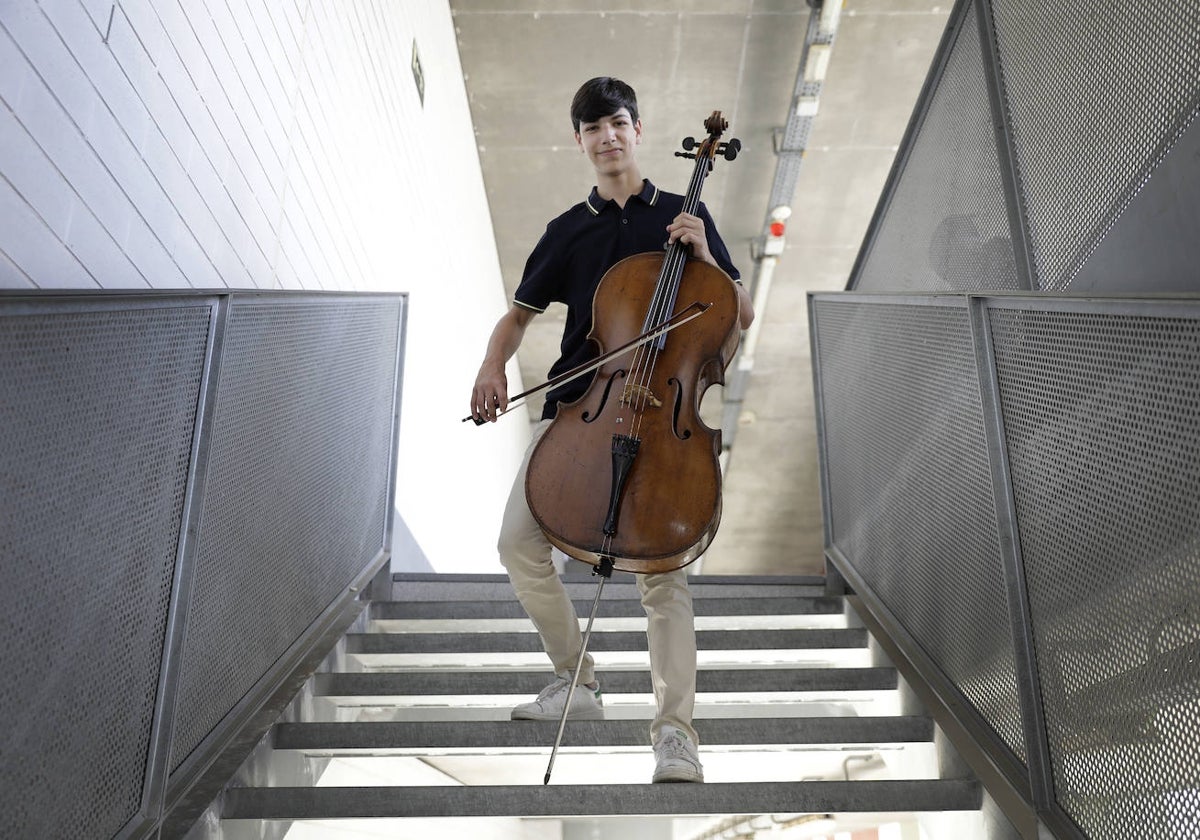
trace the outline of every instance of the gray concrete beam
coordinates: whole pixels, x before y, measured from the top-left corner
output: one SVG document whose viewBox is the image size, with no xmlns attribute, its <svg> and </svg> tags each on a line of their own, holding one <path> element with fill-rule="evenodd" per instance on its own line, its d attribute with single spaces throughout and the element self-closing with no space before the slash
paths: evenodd
<svg viewBox="0 0 1200 840">
<path fill-rule="evenodd" d="M 525 618 L 526 614 L 520 604 L 514 599 L 505 601 L 496 600 L 450 601 L 406 601 L 376 602 L 371 605 L 371 617 L 380 620 L 467 618 L 485 619 L 492 618 Z M 813 597 L 761 597 L 757 598 L 703 598 L 694 600 L 695 616 L 798 615 L 840 615 L 843 611 L 841 598 Z M 641 617 L 645 614 L 638 599 L 603 600 L 597 614 L 601 617 Z M 574 600 L 575 611 L 582 616 L 589 615 L 593 602 L 591 598 Z"/>
<path fill-rule="evenodd" d="M 457 653 L 472 652 L 541 652 L 544 646 L 535 632 L 520 633 L 377 633 L 351 634 L 346 637 L 346 652 L 364 654 Z M 804 650 L 865 648 L 869 639 L 865 629 L 813 629 L 791 630 L 696 630 L 697 647 L 701 650 Z M 623 632 L 596 632 L 591 636 L 588 647 L 592 652 L 643 651 L 647 649 L 646 633 L 642 631 Z"/>
<path fill-rule="evenodd" d="M 546 673 L 513 671 L 487 672 L 470 670 L 459 672 L 328 673 L 315 675 L 315 694 L 323 696 L 478 695 L 534 695 L 544 688 L 550 678 Z M 888 667 L 866 668 L 787 668 L 698 670 L 697 675 L 697 693 L 713 693 L 891 690 L 897 688 L 898 678 L 895 669 Z M 603 670 L 599 675 L 602 689 L 609 693 L 646 693 L 652 690 L 648 670 Z"/>
<path fill-rule="evenodd" d="M 859 781 L 844 782 L 828 781 L 801 782 L 575 786 L 571 785 L 282 788 L 237 788 L 226 791 L 222 819 L 323 819 L 368 817 L 518 816 L 555 816 L 669 814 L 900 812 L 975 811 L 981 807 L 981 785 L 972 781 L 921 780 Z"/>
<path fill-rule="evenodd" d="M 554 742 L 558 721 L 486 721 L 469 723 L 449 722 L 285 723 L 275 727 L 274 746 L 278 750 L 419 749 L 464 748 L 478 747 L 503 748 L 539 747 Z M 933 722 L 926 716 L 887 717 L 769 718 L 732 718 L 706 719 L 699 722 L 705 747 L 762 745 L 869 744 L 927 743 L 933 741 Z M 578 747 L 622 747 L 647 745 L 647 726 L 645 720 L 605 720 L 601 721 L 570 721 L 564 730 L 563 745 Z"/>
<path fill-rule="evenodd" d="M 470 575 L 407 574 L 392 576 L 393 599 L 412 601 L 437 600 L 512 600 L 515 596 L 506 575 Z M 824 594 L 825 582 L 823 578 L 808 576 L 751 577 L 743 576 L 719 577 L 711 576 L 689 576 L 689 589 L 694 599 L 710 598 L 815 597 Z M 606 584 L 601 600 L 638 599 L 635 575 L 616 573 Z M 564 586 L 574 599 L 593 598 L 599 580 L 595 576 L 567 574 L 563 578 Z"/>
</svg>

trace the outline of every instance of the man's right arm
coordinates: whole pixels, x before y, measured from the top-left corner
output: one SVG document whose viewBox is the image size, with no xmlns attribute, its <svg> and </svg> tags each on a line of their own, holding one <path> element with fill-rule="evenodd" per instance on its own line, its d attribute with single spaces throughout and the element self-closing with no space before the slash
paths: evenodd
<svg viewBox="0 0 1200 840">
<path fill-rule="evenodd" d="M 507 407 L 509 397 L 505 369 L 506 363 L 515 353 L 521 344 L 526 328 L 535 315 L 534 311 L 513 304 L 497 323 L 489 340 L 484 360 L 480 367 L 471 395 L 471 415 L 477 420 L 495 421 L 499 413 Z"/>
</svg>

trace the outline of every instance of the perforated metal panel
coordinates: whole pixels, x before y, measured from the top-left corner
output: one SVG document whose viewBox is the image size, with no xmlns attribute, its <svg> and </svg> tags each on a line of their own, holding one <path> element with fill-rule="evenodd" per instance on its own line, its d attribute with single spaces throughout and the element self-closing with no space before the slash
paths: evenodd
<svg viewBox="0 0 1200 840">
<path fill-rule="evenodd" d="M 6 580 L 0 598 L 5 674 L 0 683 L 0 836 L 16 838 L 109 838 L 138 813 L 141 802 L 195 420 L 212 306 L 204 302 L 123 311 L 115 304 L 85 312 L 80 305 L 32 306 L 0 302 L 0 560 Z"/>
<path fill-rule="evenodd" d="M 388 508 L 388 482 L 400 302 L 395 299 L 360 298 L 318 301 L 234 298 L 225 340 L 190 612 L 184 645 L 177 726 L 171 752 L 171 767 L 177 768 L 323 610 L 382 549 Z"/>
<path fill-rule="evenodd" d="M 1071 0 L 1049 3 L 991 0 L 1020 183 L 1028 213 L 1029 232 L 1039 288 L 1063 291 L 1195 115 L 1200 102 L 1200 5 L 1193 0 L 1165 0 L 1151 3 Z"/>
<path fill-rule="evenodd" d="M 1200 521 L 1200 309 L 1183 318 L 1103 313 L 1080 303 L 1077 311 L 992 310 L 991 316 L 1021 544 L 1026 569 L 1057 800 L 1092 838 L 1186 838 L 1200 835 Z M 1184 306 L 1174 306 L 1170 314 L 1183 315 Z"/>
<path fill-rule="evenodd" d="M 1019 760 L 1026 758 L 1016 681 L 1011 622 L 1006 599 L 996 513 L 967 308 L 815 300 L 817 343 L 833 542 L 908 631 L 987 720 Z"/>
<path fill-rule="evenodd" d="M 983 61 L 978 23 L 973 3 L 969 3 L 939 84 L 930 101 L 924 120 L 911 142 L 906 163 L 890 197 L 889 204 L 854 287 L 864 291 L 1019 289 Z"/>
</svg>

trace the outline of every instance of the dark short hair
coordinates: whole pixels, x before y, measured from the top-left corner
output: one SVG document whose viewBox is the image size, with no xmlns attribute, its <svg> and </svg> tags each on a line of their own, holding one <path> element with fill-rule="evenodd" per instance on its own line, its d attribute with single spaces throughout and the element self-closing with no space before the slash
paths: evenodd
<svg viewBox="0 0 1200 840">
<path fill-rule="evenodd" d="M 617 79 L 610 77 L 596 77 L 584 83 L 579 89 L 572 100 L 570 113 L 574 130 L 578 133 L 581 122 L 595 122 L 604 117 L 613 115 L 622 108 L 626 108 L 634 121 L 638 120 L 638 112 L 636 94 L 632 87 Z"/>
</svg>

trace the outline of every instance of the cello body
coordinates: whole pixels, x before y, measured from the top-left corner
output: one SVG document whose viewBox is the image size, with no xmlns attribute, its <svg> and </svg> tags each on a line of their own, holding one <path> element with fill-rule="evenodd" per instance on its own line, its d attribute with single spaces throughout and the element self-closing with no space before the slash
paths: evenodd
<svg viewBox="0 0 1200 840">
<path fill-rule="evenodd" d="M 550 542 L 569 556 L 596 565 L 609 558 L 617 570 L 647 574 L 662 573 L 686 566 L 703 552 L 716 533 L 721 513 L 721 433 L 704 424 L 698 411 L 706 389 L 720 383 L 739 343 L 739 298 L 732 278 L 710 263 L 680 260 L 683 264 L 671 305 L 655 316 L 662 321 L 695 302 L 709 305 L 703 316 L 681 326 L 656 343 L 639 347 L 602 365 L 585 394 L 574 403 L 560 405 L 557 416 L 532 452 L 526 479 L 526 494 L 531 512 Z M 592 339 L 603 349 L 618 347 L 643 332 L 671 252 L 638 254 L 617 262 L 603 277 L 594 296 Z M 616 453 L 635 439 L 633 456 Z"/>
</svg>

